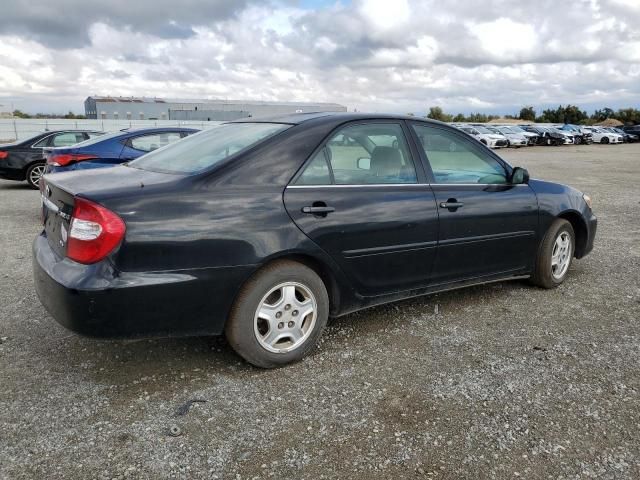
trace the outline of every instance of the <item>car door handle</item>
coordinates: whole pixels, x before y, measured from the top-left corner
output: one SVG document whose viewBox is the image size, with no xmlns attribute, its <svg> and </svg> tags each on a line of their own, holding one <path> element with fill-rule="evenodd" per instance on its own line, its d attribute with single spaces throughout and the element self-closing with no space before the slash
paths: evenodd
<svg viewBox="0 0 640 480">
<path fill-rule="evenodd" d="M 302 213 L 309 214 L 320 215 L 324 214 L 325 215 L 327 214 L 335 211 L 335 208 L 328 206 L 306 206 L 301 209 Z"/>
<path fill-rule="evenodd" d="M 451 211 L 455 210 L 464 206 L 464 202 L 459 202 L 454 199 L 450 199 L 446 202 L 441 202 L 439 206 L 441 207 L 439 208 L 445 208 L 451 210 Z"/>
</svg>

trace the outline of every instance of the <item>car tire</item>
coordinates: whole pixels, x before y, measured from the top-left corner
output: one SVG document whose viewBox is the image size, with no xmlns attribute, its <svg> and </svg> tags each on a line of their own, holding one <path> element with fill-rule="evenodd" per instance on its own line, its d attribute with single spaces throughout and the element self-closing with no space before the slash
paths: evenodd
<svg viewBox="0 0 640 480">
<path fill-rule="evenodd" d="M 321 278 L 311 269 L 297 262 L 289 260 L 278 260 L 264 267 L 248 280 L 241 290 L 235 302 L 225 328 L 226 338 L 233 349 L 248 362 L 255 366 L 263 368 L 274 368 L 298 361 L 306 355 L 314 348 L 326 325 L 329 313 L 329 302 L 327 290 Z"/>
<path fill-rule="evenodd" d="M 575 137 L 574 144 L 576 145 L 580 145 L 582 143 L 582 139 L 579 137 Z"/>
<path fill-rule="evenodd" d="M 44 173 L 45 169 L 45 162 L 36 162 L 28 167 L 25 175 L 25 179 L 31 188 L 35 189 L 39 189 L 39 183 L 40 179 Z"/>
<path fill-rule="evenodd" d="M 575 251 L 575 234 L 572 225 L 567 220 L 561 219 L 556 219 L 549 228 L 539 246 L 536 258 L 534 272 L 531 278 L 531 283 L 540 287 L 548 289 L 554 288 L 564 282 L 572 262 L 573 255 Z"/>
<path fill-rule="evenodd" d="M 608 144 L 609 142 L 609 138 L 605 136 L 604 138 L 603 136 L 600 143 L 603 144 Z"/>
</svg>

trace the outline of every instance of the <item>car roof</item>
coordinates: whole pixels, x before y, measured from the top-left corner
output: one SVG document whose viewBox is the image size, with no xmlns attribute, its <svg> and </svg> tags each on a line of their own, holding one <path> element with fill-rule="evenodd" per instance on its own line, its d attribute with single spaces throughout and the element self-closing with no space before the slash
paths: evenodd
<svg viewBox="0 0 640 480">
<path fill-rule="evenodd" d="M 348 112 L 311 112 L 303 113 L 289 114 L 255 118 L 251 117 L 239 119 L 228 123 L 282 123 L 294 125 L 298 125 L 310 122 L 322 122 L 333 123 L 337 121 L 346 122 L 356 120 L 372 120 L 379 119 L 402 120 L 411 120 L 443 125 L 445 123 L 431 119 L 406 115 L 382 113 Z"/>
<path fill-rule="evenodd" d="M 168 127 L 148 127 L 132 128 L 128 128 L 120 130 L 123 134 L 132 133 L 152 133 L 156 132 L 179 131 L 191 131 L 195 132 L 200 130 L 190 127 L 166 126 Z"/>
</svg>

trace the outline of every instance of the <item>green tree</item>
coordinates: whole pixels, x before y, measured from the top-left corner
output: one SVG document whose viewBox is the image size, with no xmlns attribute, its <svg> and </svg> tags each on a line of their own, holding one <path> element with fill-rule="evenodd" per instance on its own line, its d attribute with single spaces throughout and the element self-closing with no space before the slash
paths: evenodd
<svg viewBox="0 0 640 480">
<path fill-rule="evenodd" d="M 536 118 L 536 113 L 533 107 L 531 106 L 525 106 L 520 110 L 519 117 L 520 119 L 534 122 Z"/>
<path fill-rule="evenodd" d="M 466 121 L 466 117 L 462 113 L 458 113 L 458 114 L 454 116 L 453 121 L 456 122 L 464 122 Z"/>
<path fill-rule="evenodd" d="M 19 118 L 31 118 L 31 116 L 21 111 L 16 109 L 13 113 L 13 116 Z"/>
<path fill-rule="evenodd" d="M 430 107 L 429 112 L 426 117 L 428 118 L 445 122 L 451 122 L 453 118 L 451 114 L 446 114 L 439 105 L 434 107 Z"/>
</svg>

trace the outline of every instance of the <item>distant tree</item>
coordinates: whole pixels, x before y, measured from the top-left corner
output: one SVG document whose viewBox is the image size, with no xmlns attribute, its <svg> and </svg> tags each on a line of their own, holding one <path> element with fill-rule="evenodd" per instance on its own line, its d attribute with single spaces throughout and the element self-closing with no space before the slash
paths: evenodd
<svg viewBox="0 0 640 480">
<path fill-rule="evenodd" d="M 444 113 L 441 107 L 437 106 L 435 107 L 430 107 L 427 117 L 432 119 L 437 120 L 444 122 L 451 122 L 453 118 L 452 115 Z"/>
<path fill-rule="evenodd" d="M 640 110 L 633 108 L 627 108 L 623 109 L 619 109 L 615 114 L 615 118 L 626 124 L 640 124 Z"/>
<path fill-rule="evenodd" d="M 21 111 L 16 109 L 13 113 L 13 116 L 19 118 L 31 118 L 31 116 Z"/>
<path fill-rule="evenodd" d="M 615 118 L 615 114 L 614 110 L 608 107 L 606 107 L 600 110 L 595 110 L 594 114 L 590 117 L 596 122 L 600 122 L 605 120 L 609 118 Z"/>
<path fill-rule="evenodd" d="M 459 113 L 455 115 L 453 119 L 454 122 L 464 122 L 466 121 L 466 117 L 461 113 Z"/>
<path fill-rule="evenodd" d="M 536 113 L 533 107 L 531 106 L 525 106 L 520 110 L 519 117 L 520 119 L 530 121 L 535 121 L 536 117 Z"/>
</svg>

